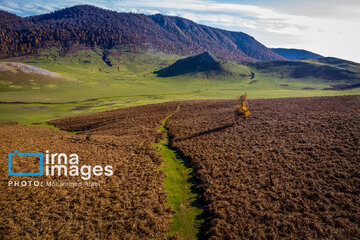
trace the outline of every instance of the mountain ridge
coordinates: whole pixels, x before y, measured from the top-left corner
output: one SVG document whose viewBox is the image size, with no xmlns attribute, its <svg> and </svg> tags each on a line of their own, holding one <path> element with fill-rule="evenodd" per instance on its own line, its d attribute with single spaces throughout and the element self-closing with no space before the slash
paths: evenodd
<svg viewBox="0 0 360 240">
<path fill-rule="evenodd" d="M 0 27 L 0 32 L 3 36 L 0 40 L 0 56 L 26 55 L 35 53 L 43 48 L 60 47 L 65 53 L 70 47 L 84 45 L 88 47 L 100 47 L 108 49 L 115 46 L 128 45 L 134 47 L 151 48 L 170 53 L 182 55 L 191 55 L 209 51 L 213 52 L 217 56 L 230 60 L 243 61 L 263 61 L 286 60 L 246 33 L 229 31 L 198 24 L 188 19 L 172 16 L 165 16 L 160 14 L 150 15 L 131 13 L 121 13 L 88 5 L 77 5 L 77 6 L 61 9 L 50 13 L 22 18 L 17 15 L 15 27 L 7 23 L 8 27 Z M 1 22 L 7 22 L 7 18 L 16 18 L 9 13 L 0 15 Z"/>
</svg>

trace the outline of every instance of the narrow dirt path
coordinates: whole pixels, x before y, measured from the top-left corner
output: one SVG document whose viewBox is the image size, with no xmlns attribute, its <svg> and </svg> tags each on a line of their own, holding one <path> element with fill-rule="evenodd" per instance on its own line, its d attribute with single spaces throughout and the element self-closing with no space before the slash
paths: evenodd
<svg viewBox="0 0 360 240">
<path fill-rule="evenodd" d="M 170 206 L 174 212 L 173 219 L 170 231 L 168 233 L 169 237 L 176 235 L 181 239 L 198 239 L 200 225 L 203 221 L 201 217 L 203 211 L 196 202 L 197 202 L 197 194 L 193 189 L 192 172 L 192 168 L 189 167 L 185 160 L 181 158 L 181 154 L 170 146 L 168 133 L 165 125 L 167 120 L 174 114 L 180 110 L 180 106 L 179 105 L 176 111 L 163 120 L 162 125 L 158 131 L 164 135 L 163 139 L 159 143 L 155 143 L 155 146 L 158 152 L 164 161 L 162 169 L 167 175 L 164 181 L 164 185 L 165 191 L 168 197 L 168 206 Z"/>
</svg>

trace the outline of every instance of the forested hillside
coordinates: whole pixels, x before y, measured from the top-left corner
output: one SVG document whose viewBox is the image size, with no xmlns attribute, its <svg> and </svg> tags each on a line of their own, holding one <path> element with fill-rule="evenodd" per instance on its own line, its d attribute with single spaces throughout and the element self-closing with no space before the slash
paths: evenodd
<svg viewBox="0 0 360 240">
<path fill-rule="evenodd" d="M 209 50 L 217 56 L 238 61 L 259 61 L 284 60 L 284 58 L 276 54 L 247 34 L 240 32 L 232 32 L 201 25 L 187 19 L 157 14 L 149 16 L 143 14 L 127 13 L 120 13 L 87 5 L 81 5 L 59 10 L 52 13 L 23 18 L 4 11 L 0 11 L 0 56 L 4 57 L 9 56 L 24 55 L 37 53 L 41 49 L 56 46 L 66 53 L 70 48 L 79 46 L 94 47 L 98 46 L 107 49 L 120 45 L 130 46 L 130 50 L 135 50 L 139 48 L 150 48 L 165 52 L 183 55 L 197 54 Z"/>
</svg>

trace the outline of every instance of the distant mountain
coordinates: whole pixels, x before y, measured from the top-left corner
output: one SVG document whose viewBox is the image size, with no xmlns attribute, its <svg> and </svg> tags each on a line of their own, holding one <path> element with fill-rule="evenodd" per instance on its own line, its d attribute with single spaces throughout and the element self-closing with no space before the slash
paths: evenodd
<svg viewBox="0 0 360 240">
<path fill-rule="evenodd" d="M 312 52 L 300 49 L 294 49 L 276 48 L 272 48 L 271 50 L 277 54 L 289 60 L 293 60 L 294 61 L 304 59 L 316 59 L 324 57 L 320 55 Z"/>
<path fill-rule="evenodd" d="M 242 61 L 263 61 L 286 60 L 245 33 L 228 31 L 202 25 L 181 17 L 165 16 L 159 14 L 148 16 L 143 14 L 127 13 L 120 13 L 87 5 L 81 5 L 63 9 L 47 14 L 23 18 L 2 11 L 0 15 L 0 31 L 1 35 L 0 42 L 0 56 L 6 56 L 23 55 L 35 53 L 40 49 L 55 46 L 62 49 L 65 54 L 72 47 L 82 46 L 93 47 L 100 47 L 106 49 L 121 45 L 127 45 L 134 51 L 138 48 L 150 48 L 165 52 L 183 55 L 199 54 L 205 51 L 210 51 L 220 57 L 231 60 Z"/>
</svg>

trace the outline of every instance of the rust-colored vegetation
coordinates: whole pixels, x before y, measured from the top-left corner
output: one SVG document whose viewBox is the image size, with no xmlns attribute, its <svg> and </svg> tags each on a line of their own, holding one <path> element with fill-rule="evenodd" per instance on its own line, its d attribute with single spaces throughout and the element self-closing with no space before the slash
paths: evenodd
<svg viewBox="0 0 360 240">
<path fill-rule="evenodd" d="M 77 135 L 35 126 L 19 126 L 13 123 L 0 125 L 0 160 L 0 175 L 3 186 L 1 194 L 0 239 L 165 239 L 170 228 L 173 214 L 166 205 L 167 199 L 164 190 L 164 174 L 160 169 L 161 161 L 152 143 L 162 138 L 157 132 L 163 119 L 175 110 L 180 103 L 182 108 L 165 123 L 170 135 L 172 147 L 178 149 L 194 169 L 196 186 L 204 208 L 205 221 L 202 230 L 203 238 L 208 239 L 356 239 L 360 234 L 360 141 L 360 96 L 250 100 L 251 117 L 233 124 L 234 106 L 239 102 L 232 100 L 207 100 L 149 105 L 51 121 L 55 126 L 68 131 L 83 131 Z M 100 187 L 7 187 L 7 180 L 34 180 L 29 177 L 7 177 L 7 153 L 16 150 L 23 152 L 43 152 L 48 149 L 52 152 L 77 153 L 80 157 L 80 164 L 99 165 L 111 164 L 114 168 L 114 177 L 95 177 L 91 179 L 100 183 Z M 72 181 L 69 177 L 37 177 L 38 180 Z"/>
<path fill-rule="evenodd" d="M 197 101 L 182 103 L 181 111 L 168 120 L 167 126 L 173 139 L 171 144 L 191 160 L 205 207 L 205 238 L 210 239 L 357 239 L 360 235 L 360 151 L 359 147 L 360 133 L 360 96 L 345 96 L 339 97 L 299 98 L 284 99 L 250 100 L 252 117 L 235 125 L 231 123 L 235 101 L 225 100 Z"/>
<path fill-rule="evenodd" d="M 14 124 L 0 124 L 0 158 L 2 162 L 0 166 L 0 176 L 2 184 L 0 198 L 1 207 L 0 214 L 0 239 L 154 239 L 165 239 L 171 224 L 172 212 L 166 205 L 167 199 L 163 189 L 163 183 L 165 175 L 160 169 L 161 160 L 152 145 L 162 120 L 176 108 L 176 104 L 160 104 L 152 106 L 136 107 L 90 115 L 56 120 L 51 122 L 62 129 L 72 131 L 86 131 L 82 134 L 77 135 L 36 126 L 21 126 Z M 114 175 L 110 177 L 92 177 L 91 181 L 99 182 L 101 186 L 95 187 L 7 187 L 8 180 L 30 180 L 66 182 L 83 181 L 75 177 L 8 177 L 7 172 L 7 153 L 15 151 L 23 152 L 44 152 L 49 149 L 51 153 L 77 153 L 80 158 L 80 165 L 112 165 L 114 169 Z"/>
</svg>

